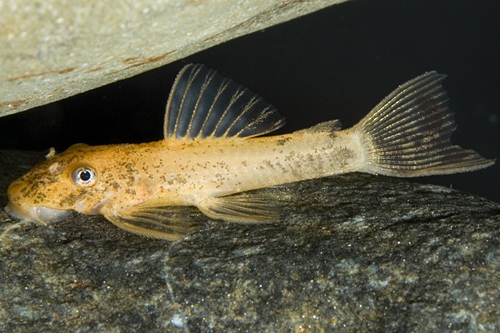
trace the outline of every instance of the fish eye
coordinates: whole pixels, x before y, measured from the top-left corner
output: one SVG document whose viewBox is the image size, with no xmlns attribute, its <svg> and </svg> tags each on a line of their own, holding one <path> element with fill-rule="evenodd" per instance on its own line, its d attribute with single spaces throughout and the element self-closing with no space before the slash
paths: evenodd
<svg viewBox="0 0 500 333">
<path fill-rule="evenodd" d="M 79 166 L 73 171 L 72 176 L 72 180 L 78 185 L 88 187 L 86 186 L 91 186 L 95 183 L 97 178 L 97 174 L 95 169 L 89 166 Z"/>
</svg>

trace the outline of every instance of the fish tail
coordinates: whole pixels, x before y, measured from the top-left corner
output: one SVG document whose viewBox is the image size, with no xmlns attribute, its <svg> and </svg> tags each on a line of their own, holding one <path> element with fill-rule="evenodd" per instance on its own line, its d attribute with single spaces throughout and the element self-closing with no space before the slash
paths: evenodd
<svg viewBox="0 0 500 333">
<path fill-rule="evenodd" d="M 370 173 L 401 177 L 413 177 L 464 172 L 485 168 L 494 164 L 494 160 L 482 158 L 476 151 L 464 149 L 459 146 L 451 144 L 450 137 L 456 127 L 452 114 L 448 106 L 448 96 L 441 83 L 446 76 L 433 71 L 415 78 L 400 86 L 383 100 L 364 118 L 352 129 L 358 136 L 364 149 L 364 160 L 360 171 Z"/>
</svg>

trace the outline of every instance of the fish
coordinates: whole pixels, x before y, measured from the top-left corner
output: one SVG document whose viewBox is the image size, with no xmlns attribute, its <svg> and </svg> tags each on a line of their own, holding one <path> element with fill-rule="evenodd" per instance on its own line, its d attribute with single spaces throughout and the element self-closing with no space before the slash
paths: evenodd
<svg viewBox="0 0 500 333">
<path fill-rule="evenodd" d="M 442 85 L 445 75 L 429 71 L 401 85 L 386 97 L 353 127 L 343 130 L 338 120 L 327 121 L 292 133 L 272 136 L 267 135 L 285 125 L 285 119 L 274 106 L 252 91 L 202 64 L 188 64 L 182 68 L 176 78 L 168 98 L 164 122 L 164 139 L 148 143 L 87 146 L 79 143 L 58 154 L 52 147 L 45 160 L 9 185 L 6 212 L 16 218 L 45 224 L 64 220 L 74 211 L 84 214 L 100 214 L 119 228 L 139 235 L 172 241 L 180 239 L 194 230 L 190 218 L 193 207 L 210 218 L 239 223 L 260 223 L 276 221 L 280 215 L 279 205 L 272 204 L 268 198 L 248 191 L 311 179 L 353 172 L 400 177 L 413 177 L 473 171 L 493 165 L 495 160 L 482 158 L 477 152 L 451 144 L 450 137 L 456 126 L 448 104 L 448 95 Z"/>
</svg>

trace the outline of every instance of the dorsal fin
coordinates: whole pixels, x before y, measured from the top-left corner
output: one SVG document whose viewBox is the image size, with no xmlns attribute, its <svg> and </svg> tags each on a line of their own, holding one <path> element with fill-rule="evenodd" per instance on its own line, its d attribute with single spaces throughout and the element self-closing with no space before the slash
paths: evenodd
<svg viewBox="0 0 500 333">
<path fill-rule="evenodd" d="M 182 139 L 186 138 L 193 139 L 232 137 L 252 137 L 266 134 L 284 126 L 285 120 L 278 112 L 276 108 L 248 89 L 223 76 L 201 64 L 188 64 L 181 69 L 173 85 L 167 104 L 164 125 L 164 139 Z"/>
</svg>

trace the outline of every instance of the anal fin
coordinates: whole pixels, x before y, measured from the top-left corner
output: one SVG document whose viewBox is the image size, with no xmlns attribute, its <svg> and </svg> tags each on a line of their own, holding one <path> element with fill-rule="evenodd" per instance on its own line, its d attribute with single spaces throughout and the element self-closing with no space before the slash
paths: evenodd
<svg viewBox="0 0 500 333">
<path fill-rule="evenodd" d="M 250 193 L 240 193 L 222 197 L 208 197 L 203 199 L 197 206 L 204 214 L 212 218 L 225 220 L 230 222 L 245 223 L 253 223 L 272 222 L 277 220 L 280 214 L 279 206 L 270 201 L 269 198 Z"/>
</svg>

